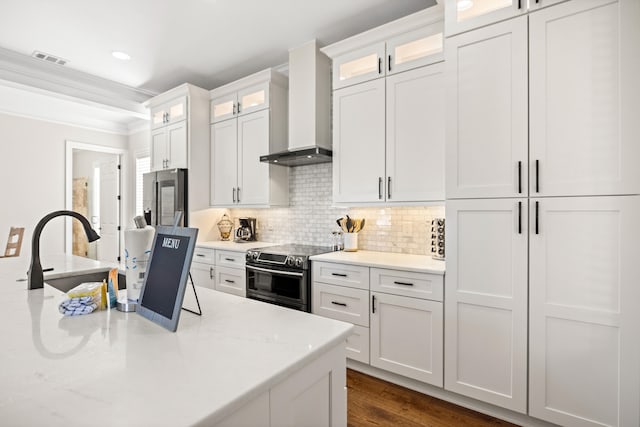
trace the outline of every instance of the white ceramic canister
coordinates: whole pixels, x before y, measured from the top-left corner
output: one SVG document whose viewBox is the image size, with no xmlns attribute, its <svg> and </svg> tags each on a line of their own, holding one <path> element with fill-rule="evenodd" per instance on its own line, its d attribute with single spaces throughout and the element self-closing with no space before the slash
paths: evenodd
<svg viewBox="0 0 640 427">
<path fill-rule="evenodd" d="M 348 232 L 343 234 L 344 240 L 344 251 L 350 252 L 354 252 L 358 250 L 358 233 L 348 233 Z"/>
</svg>

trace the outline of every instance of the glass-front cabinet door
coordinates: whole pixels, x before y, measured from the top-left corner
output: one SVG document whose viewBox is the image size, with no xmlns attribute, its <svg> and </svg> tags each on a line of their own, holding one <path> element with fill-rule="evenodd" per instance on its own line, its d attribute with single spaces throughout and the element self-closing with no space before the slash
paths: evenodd
<svg viewBox="0 0 640 427">
<path fill-rule="evenodd" d="M 391 39 L 387 42 L 386 49 L 387 56 L 386 60 L 387 74 L 393 74 L 437 62 L 443 61 L 443 23 L 442 22 L 417 30 L 413 31 Z"/>
<path fill-rule="evenodd" d="M 246 114 L 266 108 L 269 106 L 269 81 L 261 84 L 247 88 L 238 92 L 238 98 L 237 113 L 240 115 Z"/>
<path fill-rule="evenodd" d="M 187 113 L 187 97 L 185 96 L 176 99 L 166 104 L 166 110 L 168 114 L 168 123 L 174 123 L 186 119 Z"/>
<path fill-rule="evenodd" d="M 212 99 L 211 101 L 210 116 L 210 123 L 214 123 L 228 119 L 234 117 L 237 113 L 237 96 L 236 92 L 231 94 Z"/>
<path fill-rule="evenodd" d="M 535 2 L 535 0 L 446 0 L 445 7 L 445 15 L 446 35 L 449 36 L 516 16 L 527 11 L 527 5 L 529 1 Z"/>
<path fill-rule="evenodd" d="M 333 60 L 333 89 L 336 89 L 371 80 L 385 76 L 385 42 L 380 42 L 360 49 L 355 50 L 338 57 Z"/>
</svg>

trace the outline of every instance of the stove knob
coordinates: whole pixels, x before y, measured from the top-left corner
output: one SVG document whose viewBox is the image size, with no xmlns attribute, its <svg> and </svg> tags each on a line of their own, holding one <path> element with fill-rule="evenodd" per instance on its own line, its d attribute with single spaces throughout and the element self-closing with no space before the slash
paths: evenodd
<svg viewBox="0 0 640 427">
<path fill-rule="evenodd" d="M 252 256 L 252 252 L 248 251 L 246 254 L 245 259 L 248 261 L 250 261 Z"/>
<path fill-rule="evenodd" d="M 301 268 L 303 263 L 303 259 L 301 257 L 297 257 L 295 261 L 295 265 L 297 268 Z"/>
<path fill-rule="evenodd" d="M 286 261 L 286 265 L 289 266 L 293 266 L 294 264 L 294 258 L 292 257 L 287 257 Z"/>
<path fill-rule="evenodd" d="M 255 262 L 257 260 L 259 256 L 259 252 L 253 252 L 252 257 L 252 258 Z"/>
</svg>

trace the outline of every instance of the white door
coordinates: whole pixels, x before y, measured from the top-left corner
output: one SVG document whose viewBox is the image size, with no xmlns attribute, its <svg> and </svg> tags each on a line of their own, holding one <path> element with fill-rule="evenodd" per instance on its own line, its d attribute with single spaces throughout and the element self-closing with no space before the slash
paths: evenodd
<svg viewBox="0 0 640 427">
<path fill-rule="evenodd" d="M 231 119 L 211 125 L 211 147 L 210 151 L 211 155 L 211 165 L 212 169 L 211 174 L 212 179 L 211 184 L 211 203 L 214 207 L 219 205 L 226 206 L 232 205 L 236 202 L 237 172 L 237 120 Z"/>
<path fill-rule="evenodd" d="M 438 22 L 417 30 L 389 39 L 386 44 L 387 62 L 387 75 L 398 73 L 433 63 L 444 61 L 443 51 L 444 49 L 443 22 Z"/>
<path fill-rule="evenodd" d="M 237 113 L 240 115 L 248 114 L 257 111 L 265 109 L 269 107 L 269 94 L 270 82 L 266 82 L 261 84 L 244 89 L 238 92 L 238 100 Z"/>
<path fill-rule="evenodd" d="M 386 77 L 386 115 L 387 119 L 386 138 L 386 179 L 387 201 L 399 202 L 441 200 L 445 199 L 444 188 L 445 118 L 444 63 L 428 66 Z"/>
<path fill-rule="evenodd" d="M 515 197 L 527 195 L 527 147 L 528 141 L 527 88 L 527 17 L 523 16 L 446 39 L 445 50 L 447 74 L 446 128 L 447 134 L 446 171 L 446 198 Z"/>
<path fill-rule="evenodd" d="M 168 140 L 168 145 L 169 159 L 166 165 L 170 168 L 188 168 L 187 153 L 188 150 L 187 145 L 187 120 L 182 121 L 168 126 L 166 128 Z"/>
<path fill-rule="evenodd" d="M 443 382 L 443 309 L 441 302 L 432 301 L 382 293 L 372 292 L 372 303 L 370 321 L 370 365 L 424 382 L 441 387 Z"/>
<path fill-rule="evenodd" d="M 215 289 L 215 270 L 213 265 L 193 262 L 191 266 L 190 272 L 194 285 L 204 287 L 211 289 Z"/>
<path fill-rule="evenodd" d="M 151 133 L 151 171 L 159 171 L 165 169 L 168 156 L 167 143 L 168 145 L 166 129 L 167 128 L 163 127 L 156 130 Z"/>
<path fill-rule="evenodd" d="M 177 98 L 170 102 L 166 104 L 165 109 L 166 107 L 167 113 L 168 123 L 175 123 L 179 121 L 185 120 L 187 117 L 187 113 L 188 99 L 186 95 L 181 97 Z"/>
<path fill-rule="evenodd" d="M 617 197 L 584 197 L 531 199 L 532 223 L 530 234 L 530 415 L 564 426 L 636 426 L 640 425 L 640 303 L 640 272 L 638 268 L 640 232 L 640 196 L 621 196 Z"/>
<path fill-rule="evenodd" d="M 100 181 L 99 185 L 100 199 L 100 229 L 98 232 L 100 238 L 97 242 L 97 260 L 118 263 L 120 258 L 120 173 L 118 168 L 119 162 L 119 156 L 113 156 L 113 159 L 100 163 Z"/>
<path fill-rule="evenodd" d="M 385 42 L 379 42 L 350 52 L 333 59 L 332 63 L 333 77 L 333 84 L 332 86 L 334 90 L 356 84 L 383 77 L 385 76 L 386 63 L 385 58 Z"/>
<path fill-rule="evenodd" d="M 532 13 L 530 17 L 530 112 L 531 116 L 530 171 L 531 195 L 550 196 L 627 194 L 640 194 L 640 169 L 637 164 L 640 154 L 638 139 L 638 109 L 629 116 L 623 115 L 623 100 L 632 86 L 638 89 L 637 75 L 624 87 L 622 78 L 623 64 L 621 50 L 622 22 L 620 2 L 608 0 L 590 0 L 561 4 Z M 630 132 L 632 125 L 637 131 Z M 633 25 L 640 25 L 637 20 Z"/>
<path fill-rule="evenodd" d="M 487 199 L 447 201 L 446 243 L 447 263 L 445 294 L 445 352 L 447 362 L 445 366 L 445 389 L 518 412 L 526 413 L 527 407 L 527 229 L 527 198 L 519 199 Z"/>
<path fill-rule="evenodd" d="M 445 0 L 445 23 L 446 35 L 449 36 L 510 18 L 527 12 L 527 3 L 532 2 L 533 4 L 534 0 Z"/>
<path fill-rule="evenodd" d="M 264 110 L 241 116 L 237 119 L 238 125 L 238 179 L 237 202 L 242 205 L 263 205 L 269 203 L 269 164 L 259 161 L 260 156 L 269 152 L 269 110 Z"/>
<path fill-rule="evenodd" d="M 385 79 L 377 79 L 372 81 L 333 91 L 333 196 L 335 202 L 368 202 L 385 200 Z"/>
</svg>

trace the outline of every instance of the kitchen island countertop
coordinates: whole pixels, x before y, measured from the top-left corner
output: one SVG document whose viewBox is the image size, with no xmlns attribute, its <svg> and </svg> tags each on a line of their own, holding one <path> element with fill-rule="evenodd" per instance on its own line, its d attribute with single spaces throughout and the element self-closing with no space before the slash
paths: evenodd
<svg viewBox="0 0 640 427">
<path fill-rule="evenodd" d="M 313 256 L 309 259 L 316 261 L 334 262 L 373 267 L 393 269 L 443 275 L 445 274 L 445 261 L 435 260 L 430 256 L 371 251 L 359 250 L 354 252 L 342 251 L 332 252 Z"/>
<path fill-rule="evenodd" d="M 4 304 L 0 316 L 0 335 L 4 338 L 0 356 L 0 418 L 3 424 L 63 426 L 85 425 L 132 426 L 149 425 L 160 426 L 211 425 L 236 412 L 327 352 L 340 346 L 350 333 L 353 325 L 203 288 L 197 288 L 203 313 L 201 317 L 182 311 L 177 333 L 172 333 L 136 314 L 107 310 L 76 317 L 64 317 L 58 311 L 58 305 L 64 297 L 63 293 L 46 284 L 43 289 L 27 291 L 25 282 L 17 282 L 25 273 L 29 259 L 0 259 L 0 297 Z M 111 267 L 68 257 L 43 257 L 57 274 Z M 186 293 L 184 307 L 194 308 L 193 292 L 189 286 Z"/>
</svg>

